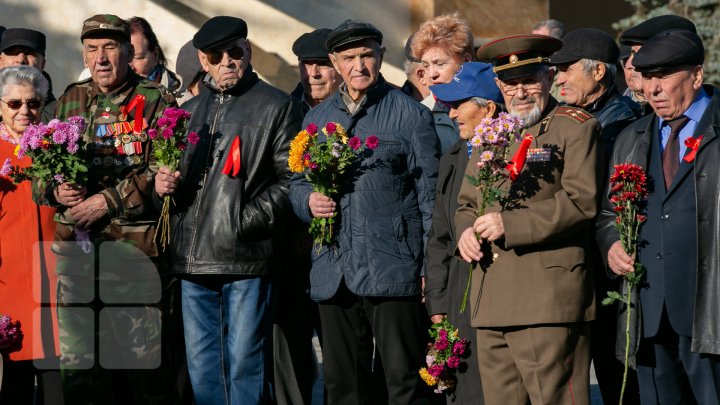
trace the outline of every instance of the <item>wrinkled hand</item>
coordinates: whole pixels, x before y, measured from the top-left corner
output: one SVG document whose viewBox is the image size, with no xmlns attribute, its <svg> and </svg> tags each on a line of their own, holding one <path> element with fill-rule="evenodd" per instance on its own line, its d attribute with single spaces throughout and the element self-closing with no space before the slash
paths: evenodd
<svg viewBox="0 0 720 405">
<path fill-rule="evenodd" d="M 471 263 L 474 261 L 479 261 L 483 256 L 480 250 L 480 244 L 475 233 L 474 229 L 472 227 L 465 229 L 458 240 L 458 248 L 461 256 L 466 262 Z"/>
<path fill-rule="evenodd" d="M 75 222 L 76 227 L 88 229 L 93 223 L 107 214 L 108 210 L 107 202 L 104 196 L 100 194 L 96 194 L 78 204 L 68 211 Z"/>
<path fill-rule="evenodd" d="M 322 218 L 331 218 L 334 214 L 336 206 L 335 201 L 328 197 L 318 192 L 312 192 L 309 197 L 309 203 L 308 203 L 311 213 L 313 217 Z"/>
<path fill-rule="evenodd" d="M 60 183 L 54 190 L 54 196 L 57 202 L 67 207 L 74 207 L 83 201 L 88 190 L 83 186 L 72 183 Z"/>
<path fill-rule="evenodd" d="M 504 236 L 504 227 L 502 218 L 499 212 L 492 212 L 479 217 L 476 220 L 473 227 L 476 234 L 481 238 L 492 242 L 501 238 Z"/>
<path fill-rule="evenodd" d="M 610 248 L 608 252 L 608 266 L 612 272 L 620 276 L 625 276 L 626 274 L 634 272 L 634 266 L 635 260 L 625 252 L 620 241 L 616 241 Z"/>
<path fill-rule="evenodd" d="M 435 314 L 437 315 L 432 315 L 430 318 L 433 324 L 436 324 L 442 322 L 443 318 L 444 320 L 446 316 L 445 314 Z"/>
<path fill-rule="evenodd" d="M 163 197 L 166 195 L 174 194 L 176 192 L 178 185 L 180 181 L 180 172 L 178 171 L 173 172 L 167 167 L 160 167 L 154 179 L 155 190 L 159 197 Z"/>
</svg>

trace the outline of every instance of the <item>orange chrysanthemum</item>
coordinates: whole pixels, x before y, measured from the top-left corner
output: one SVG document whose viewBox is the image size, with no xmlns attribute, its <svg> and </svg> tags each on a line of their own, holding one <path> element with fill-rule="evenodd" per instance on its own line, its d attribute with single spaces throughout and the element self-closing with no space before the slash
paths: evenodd
<svg viewBox="0 0 720 405">
<path fill-rule="evenodd" d="M 309 144 L 310 136 L 306 130 L 301 130 L 298 134 L 292 141 L 290 145 L 290 149 L 288 161 L 288 165 L 290 170 L 295 173 L 303 173 L 305 166 L 303 160 L 303 156 L 305 153 Z"/>
</svg>

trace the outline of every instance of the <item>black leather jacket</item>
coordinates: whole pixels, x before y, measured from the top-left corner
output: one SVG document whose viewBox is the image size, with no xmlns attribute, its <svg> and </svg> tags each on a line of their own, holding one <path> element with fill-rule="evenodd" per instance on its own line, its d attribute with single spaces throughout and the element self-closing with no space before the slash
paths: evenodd
<svg viewBox="0 0 720 405">
<path fill-rule="evenodd" d="M 695 252 L 687 252 L 697 254 L 698 267 L 696 273 L 697 281 L 697 288 L 695 298 L 695 313 L 687 315 L 693 317 L 693 325 L 691 351 L 696 352 L 720 355 L 720 287 L 720 248 L 720 199 L 720 172 L 717 167 L 720 156 L 720 96 L 718 89 L 705 85 L 705 90 L 713 98 L 696 132 L 704 136 L 697 152 L 692 174 L 695 178 L 696 189 L 695 202 L 697 210 L 697 237 L 698 245 Z M 648 164 L 653 126 L 656 125 L 655 114 L 650 114 L 640 119 L 626 128 L 617 139 L 610 165 L 622 163 L 634 163 L 646 168 Z M 607 198 L 609 192 L 606 187 L 600 213 L 596 225 L 596 237 L 600 250 L 604 253 L 603 260 L 607 260 L 607 253 L 613 243 L 619 240 L 618 232 L 615 228 L 615 214 Z M 624 341 L 624 329 L 618 329 L 618 340 Z M 637 308 L 637 301 L 633 307 Z"/>
<path fill-rule="evenodd" d="M 287 161 L 290 142 L 300 129 L 303 117 L 299 105 L 288 95 L 264 82 L 249 67 L 237 85 L 223 92 L 218 90 L 208 76 L 203 84 L 208 88 L 182 106 L 192 114 L 188 130 L 198 132 L 201 141 L 196 145 L 188 145 L 180 164 L 182 180 L 175 197 L 176 207 L 171 220 L 171 233 L 170 259 L 173 273 L 187 274 L 262 275 L 271 272 L 275 250 L 282 234 L 282 225 L 292 210 L 287 196 L 289 176 Z M 223 175 L 223 168 L 236 135 L 241 139 L 241 169 L 237 176 Z"/>
</svg>

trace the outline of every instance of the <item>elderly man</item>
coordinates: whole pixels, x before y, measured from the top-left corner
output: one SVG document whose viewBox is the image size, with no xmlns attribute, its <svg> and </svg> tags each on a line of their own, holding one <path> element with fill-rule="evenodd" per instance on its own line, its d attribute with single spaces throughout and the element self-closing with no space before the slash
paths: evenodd
<svg viewBox="0 0 720 405">
<path fill-rule="evenodd" d="M 173 287 L 157 274 L 158 254 L 154 241 L 157 215 L 150 198 L 152 189 L 151 148 L 147 133 L 167 106 L 174 105 L 174 98 L 160 86 L 143 79 L 130 70 L 129 63 L 133 55 L 128 25 L 115 15 L 96 15 L 84 21 L 81 35 L 83 59 L 91 74 L 91 78 L 70 85 L 58 101 L 56 115 L 61 121 L 73 116 L 82 116 L 88 124 L 84 137 L 88 145 L 88 181 L 81 185 L 63 183 L 50 185 L 45 195 L 61 205 L 53 250 L 58 254 L 60 342 L 67 403 L 109 403 L 114 396 L 130 403 L 149 396 L 168 401 L 174 401 L 168 378 L 149 370 L 158 368 L 169 345 L 160 345 L 161 317 L 171 314 L 163 307 L 168 301 L 160 301 L 160 294 L 169 299 Z M 96 326 L 100 345 L 95 349 L 93 325 L 96 318 L 100 321 Z M 117 148 L 116 144 L 124 144 L 124 140 L 134 142 L 135 148 Z M 166 363 L 157 372 L 174 369 L 173 365 Z M 122 307 L 107 307 L 118 303 L 128 303 Z"/>
<path fill-rule="evenodd" d="M 52 83 L 48 74 L 44 71 L 45 63 L 46 38 L 43 33 L 35 30 L 20 28 L 10 28 L 1 33 L 2 39 L 0 42 L 0 68 L 17 65 L 28 65 L 36 68 L 41 71 L 50 84 L 41 115 L 41 121 L 46 122 L 53 118 L 57 102 L 52 92 Z"/>
<path fill-rule="evenodd" d="M 404 52 L 405 60 L 403 64 L 406 80 L 401 87 L 401 91 L 411 97 L 420 102 L 430 95 L 430 91 L 428 87 L 424 82 L 424 69 L 421 61 L 413 56 L 412 51 L 412 43 L 414 36 L 414 32 L 407 40 L 405 45 Z"/>
<path fill-rule="evenodd" d="M 274 307 L 272 275 L 277 269 L 282 252 L 278 249 L 287 217 L 291 210 L 287 196 L 289 172 L 287 164 L 289 143 L 299 130 L 302 116 L 299 105 L 290 96 L 260 80 L 251 67 L 252 49 L 247 39 L 248 27 L 243 19 L 219 15 L 208 20 L 194 36 L 193 41 L 202 65 L 207 74 L 203 82 L 205 89 L 183 106 L 192 114 L 187 130 L 199 133 L 199 143 L 187 147 L 176 173 L 161 167 L 155 182 L 156 198 L 175 193 L 176 209 L 171 221 L 173 231 L 170 252 L 173 272 L 182 277 L 182 303 L 188 364 L 196 404 L 260 404 L 269 401 L 266 364 L 270 359 Z"/>
<path fill-rule="evenodd" d="M 704 47 L 698 36 L 690 31 L 664 31 L 650 38 L 635 55 L 633 64 L 643 79 L 643 91 L 654 111 L 626 128 L 617 139 L 611 164 L 634 163 L 646 169 L 651 185 L 645 208 L 647 219 L 640 231 L 637 261 L 647 268 L 639 294 L 642 315 L 639 350 L 637 360 L 641 402 L 645 404 L 685 403 L 720 404 L 720 317 L 717 310 L 720 306 L 718 263 L 720 259 L 720 217 L 717 204 L 720 180 L 717 163 L 720 158 L 720 98 L 717 88 L 703 84 Z M 611 271 L 620 277 L 634 270 L 635 259 L 623 251 L 615 225 L 615 215 L 609 200 L 605 197 L 598 221 L 597 239 Z"/>
<path fill-rule="evenodd" d="M 599 129 L 597 121 L 584 111 L 573 107 L 560 107 L 549 93 L 553 78 L 546 59 L 563 44 L 555 38 L 538 35 L 527 35 L 497 39 L 478 49 L 478 60 L 492 60 L 498 77 L 496 81 L 510 114 L 524 120 L 523 141 L 509 145 L 509 155 L 515 163 L 520 155 L 527 155 L 524 165 L 516 163 L 514 180 L 508 179 L 496 185 L 505 193 L 501 202 L 490 206 L 486 214 L 477 216 L 481 193 L 468 182 L 463 182 L 458 199 L 460 206 L 455 216 L 459 253 L 468 263 L 485 258 L 473 273 L 471 296 L 468 303 L 472 325 L 478 328 L 475 341 L 482 380 L 485 404 L 524 404 L 528 402 L 550 404 L 588 404 L 590 346 L 589 323 L 594 317 L 594 300 L 590 254 L 592 243 L 592 224 L 596 213 L 598 141 Z M 473 153 L 465 174 L 475 175 L 480 153 Z"/>
<path fill-rule="evenodd" d="M 470 140 L 475 136 L 475 128 L 483 119 L 496 117 L 501 109 L 502 96 L 494 81 L 496 76 L 492 71 L 492 64 L 469 62 L 462 65 L 460 70 L 448 83 L 434 85 L 430 88 L 436 97 L 450 107 L 449 115 L 458 125 L 460 138 L 440 159 L 437 194 L 427 246 L 425 262 L 426 276 L 425 289 L 426 307 L 433 323 L 440 322 L 446 315 L 451 324 L 458 328 L 462 337 L 469 337 L 475 334 L 475 330 L 470 324 L 469 312 L 459 312 L 469 274 L 468 266 L 462 264 L 452 253 L 457 245 L 454 218 L 458 205 L 457 200 L 471 152 Z M 448 402 L 460 404 L 482 404 L 482 389 L 475 351 L 465 360 L 467 368 L 458 372 L 458 384 L 455 391 L 448 395 Z"/>
<path fill-rule="evenodd" d="M 640 73 L 636 71 L 632 63 L 634 55 L 648 39 L 661 32 L 667 30 L 686 30 L 696 33 L 696 27 L 690 20 L 676 15 L 663 15 L 651 18 L 623 32 L 620 38 L 620 43 L 630 48 L 621 60 L 622 65 L 626 73 L 626 78 L 629 77 L 628 84 L 628 89 L 624 95 L 629 96 L 644 107 L 643 115 L 653 112 L 651 108 L 647 103 L 647 100 L 642 91 L 642 79 Z"/>
<path fill-rule="evenodd" d="M 563 38 L 563 48 L 550 57 L 550 62 L 557 67 L 556 83 L 560 85 L 565 102 L 569 105 L 583 109 L 593 115 L 600 122 L 605 162 L 609 161 L 615 139 L 622 130 L 641 115 L 640 106 L 627 97 L 621 96 L 614 85 L 619 49 L 612 37 L 598 29 L 587 28 L 570 31 Z M 592 324 L 592 346 L 593 362 L 604 403 L 618 403 L 624 368 L 614 358 L 615 345 L 613 340 L 615 335 L 617 309 L 616 305 L 598 307 L 597 319 Z M 595 281 L 596 298 L 602 300 L 609 290 L 617 290 L 620 284 L 598 272 Z M 635 376 L 632 372 L 629 377 L 631 384 L 626 401 L 637 402 L 637 385 Z M 599 166 L 602 179 L 607 176 L 607 169 L 604 163 Z M 598 264 L 602 263 L 596 250 L 595 258 Z"/>
<path fill-rule="evenodd" d="M 291 95 L 300 101 L 305 113 L 335 93 L 342 82 L 342 78 L 332 65 L 329 58 L 329 52 L 326 47 L 325 42 L 332 29 L 323 28 L 301 35 L 293 44 L 292 49 L 294 54 L 298 57 L 300 76 L 300 82 Z"/>
<path fill-rule="evenodd" d="M 338 92 L 307 114 L 304 124 L 314 123 L 320 127 L 329 122 L 338 122 L 351 134 L 364 140 L 375 134 L 380 143 L 344 174 L 340 194 L 332 198 L 317 192 L 299 174 L 292 178 L 290 196 L 296 216 L 308 223 L 313 218 L 336 218 L 332 244 L 324 244 L 312 250 L 311 297 L 318 302 L 322 327 L 324 376 L 330 404 L 378 403 L 371 396 L 373 337 L 383 365 L 390 404 L 411 404 L 420 398 L 420 380 L 416 372 L 423 365 L 427 316 L 421 304 L 421 277 L 424 243 L 430 225 L 438 163 L 437 157 L 438 145 L 430 111 L 386 82 L 380 74 L 384 51 L 381 31 L 365 21 L 346 20 L 331 32 L 327 41 L 331 61 L 345 81 Z"/>
</svg>

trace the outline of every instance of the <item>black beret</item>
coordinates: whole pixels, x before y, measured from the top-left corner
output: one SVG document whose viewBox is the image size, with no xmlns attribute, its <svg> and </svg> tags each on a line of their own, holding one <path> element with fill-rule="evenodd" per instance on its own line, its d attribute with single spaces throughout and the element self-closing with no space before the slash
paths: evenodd
<svg viewBox="0 0 720 405">
<path fill-rule="evenodd" d="M 326 42 L 329 34 L 332 30 L 328 28 L 322 28 L 311 32 L 303 34 L 293 43 L 292 48 L 293 53 L 297 56 L 300 61 L 312 60 L 317 61 L 329 61 L 329 52 L 326 46 Z"/>
<path fill-rule="evenodd" d="M 563 64 L 572 63 L 584 58 L 599 61 L 606 63 L 617 63 L 619 55 L 619 49 L 612 37 L 602 30 L 591 28 L 583 28 L 568 32 L 562 39 L 563 45 L 561 49 L 550 56 L 549 60 L 551 64 Z"/>
<path fill-rule="evenodd" d="M 29 29 L 19 28 L 11 28 L 6 30 L 2 35 L 2 39 L 0 42 L 0 53 L 12 47 L 19 47 L 26 48 L 43 55 L 45 54 L 46 46 L 46 36 L 41 32 Z"/>
<path fill-rule="evenodd" d="M 620 44 L 619 47 L 619 52 L 620 50 L 619 57 L 619 61 L 624 65 L 625 61 L 630 57 L 632 53 L 632 49 L 630 45 Z"/>
<path fill-rule="evenodd" d="M 500 38 L 487 43 L 478 50 L 476 55 L 479 61 L 487 61 L 493 64 L 493 70 L 500 80 L 508 80 L 514 78 L 533 75 L 547 67 L 548 57 L 562 47 L 562 41 L 556 38 L 544 35 L 528 34 Z"/>
<path fill-rule="evenodd" d="M 653 17 L 625 31 L 620 38 L 620 43 L 628 45 L 642 45 L 649 39 L 655 35 L 663 31 L 676 30 L 684 30 L 696 33 L 697 31 L 695 26 L 689 19 L 674 15 L 663 15 L 661 16 Z"/>
<path fill-rule="evenodd" d="M 203 50 L 207 50 L 234 39 L 247 38 L 248 31 L 246 22 L 239 18 L 228 16 L 217 16 L 210 19 L 203 24 L 200 29 L 193 37 L 193 45 L 196 49 Z"/>
<path fill-rule="evenodd" d="M 421 61 L 414 56 L 412 49 L 412 42 L 414 38 L 415 33 L 414 33 L 410 35 L 410 36 L 407 40 L 405 45 L 404 52 L 406 60 L 416 63 L 420 63 Z"/>
<path fill-rule="evenodd" d="M 330 32 L 325 46 L 332 52 L 343 46 L 365 39 L 372 39 L 377 40 L 378 44 L 382 44 L 383 35 L 378 29 L 368 22 L 357 20 L 347 20 Z"/>
<path fill-rule="evenodd" d="M 702 65 L 704 61 L 704 47 L 702 42 L 698 35 L 689 31 L 666 31 L 658 34 L 649 39 L 637 52 L 633 59 L 633 65 L 638 72 L 659 72 L 682 66 L 691 66 Z"/>
</svg>

